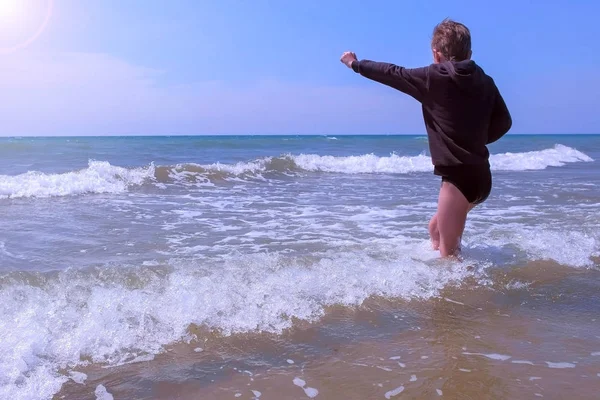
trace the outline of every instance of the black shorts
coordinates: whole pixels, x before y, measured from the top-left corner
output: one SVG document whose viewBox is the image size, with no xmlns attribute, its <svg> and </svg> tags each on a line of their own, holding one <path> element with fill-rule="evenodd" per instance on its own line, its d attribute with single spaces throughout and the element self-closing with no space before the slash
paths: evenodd
<svg viewBox="0 0 600 400">
<path fill-rule="evenodd" d="M 488 197 L 491 191 L 492 185 L 492 177 L 489 165 L 480 165 L 448 167 L 436 167 L 434 173 L 442 177 L 442 182 L 447 182 L 451 183 L 458 188 L 470 204 L 479 204 L 485 201 Z"/>
</svg>

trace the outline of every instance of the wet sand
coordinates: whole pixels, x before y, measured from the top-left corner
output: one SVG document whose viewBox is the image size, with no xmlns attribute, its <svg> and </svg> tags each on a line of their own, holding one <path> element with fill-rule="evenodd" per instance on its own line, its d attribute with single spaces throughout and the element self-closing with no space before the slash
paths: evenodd
<svg viewBox="0 0 600 400">
<path fill-rule="evenodd" d="M 174 344 L 151 360 L 107 368 L 97 365 L 76 369 L 88 376 L 84 384 L 68 381 L 54 399 L 94 399 L 98 385 L 102 385 L 117 399 L 333 399 L 558 399 L 600 399 L 600 273 L 597 269 L 577 270 L 546 262 L 537 262 L 507 271 L 492 271 L 487 284 L 464 281 L 459 287 L 449 287 L 435 299 L 408 302 L 394 299 L 370 298 L 360 308 L 331 307 L 317 323 L 296 322 L 294 328 L 279 335 L 261 333 L 224 336 L 193 326 L 189 330 L 198 337 L 190 343 Z"/>
</svg>

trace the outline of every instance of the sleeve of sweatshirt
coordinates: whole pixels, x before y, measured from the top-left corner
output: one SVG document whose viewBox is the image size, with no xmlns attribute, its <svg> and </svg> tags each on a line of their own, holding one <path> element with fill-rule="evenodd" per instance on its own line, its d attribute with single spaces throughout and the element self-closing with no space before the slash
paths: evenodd
<svg viewBox="0 0 600 400">
<path fill-rule="evenodd" d="M 398 90 L 411 96 L 422 103 L 428 91 L 429 67 L 410 69 L 388 63 L 365 60 L 352 62 L 352 69 L 356 72 L 369 79 L 386 85 Z"/>
<path fill-rule="evenodd" d="M 496 98 L 489 127 L 488 134 L 487 145 L 498 140 L 508 132 L 512 126 L 512 119 L 504 100 L 497 88 L 496 89 Z"/>
</svg>

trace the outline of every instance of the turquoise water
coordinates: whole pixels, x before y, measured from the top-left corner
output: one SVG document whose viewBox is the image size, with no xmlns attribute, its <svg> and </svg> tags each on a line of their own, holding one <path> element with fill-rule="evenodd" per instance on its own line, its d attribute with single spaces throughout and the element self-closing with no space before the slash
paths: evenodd
<svg viewBox="0 0 600 400">
<path fill-rule="evenodd" d="M 80 137 L 0 138 L 0 168 L 4 175 L 13 175 L 33 170 L 50 173 L 67 171 L 86 167 L 90 159 L 107 161 L 114 165 L 129 167 L 145 165 L 152 162 L 158 165 L 168 165 L 180 163 L 227 163 L 244 162 L 261 157 L 270 157 L 288 153 L 295 154 L 299 153 L 338 156 L 360 155 L 370 153 L 383 157 L 393 154 L 412 156 L 423 153 L 428 154 L 426 136 L 392 135 L 365 135 L 361 136 L 192 136 L 102 137 Z M 536 151 L 549 148 L 559 143 L 581 150 L 588 150 L 592 159 L 600 150 L 600 135 L 507 135 L 500 141 L 490 146 L 491 153 Z"/>
<path fill-rule="evenodd" d="M 372 295 L 404 299 L 432 299 L 445 288 L 472 278 L 484 285 L 492 271 L 548 260 L 572 271 L 594 269 L 600 250 L 600 135 L 509 135 L 490 147 L 494 188 L 489 200 L 470 214 L 463 243 L 465 261 L 441 267 L 428 242 L 427 221 L 435 211 L 440 178 L 433 175 L 425 136 L 257 136 L 1 138 L 0 148 L 0 320 L 17 322 L 0 325 L 0 398 L 50 398 L 67 379 L 62 368 L 74 369 L 85 359 L 93 363 L 114 365 L 142 356 L 161 352 L 164 346 L 185 340 L 190 323 L 229 334 L 259 330 L 277 334 L 293 325 L 290 318 L 318 320 L 329 304 L 356 306 Z M 44 382 L 44 389 L 30 385 L 33 381 Z"/>
</svg>

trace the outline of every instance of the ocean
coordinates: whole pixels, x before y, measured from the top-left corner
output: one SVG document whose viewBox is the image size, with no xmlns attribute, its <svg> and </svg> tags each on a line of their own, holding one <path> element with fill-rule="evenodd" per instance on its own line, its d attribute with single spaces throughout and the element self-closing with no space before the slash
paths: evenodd
<svg viewBox="0 0 600 400">
<path fill-rule="evenodd" d="M 494 189 L 487 201 L 470 212 L 462 243 L 462 261 L 440 260 L 429 244 L 427 223 L 435 211 L 440 178 L 433 175 L 426 136 L 228 136 L 0 138 L 0 399 L 381 399 L 404 398 L 435 399 L 599 398 L 600 378 L 600 135 L 508 135 L 490 147 Z"/>
</svg>

